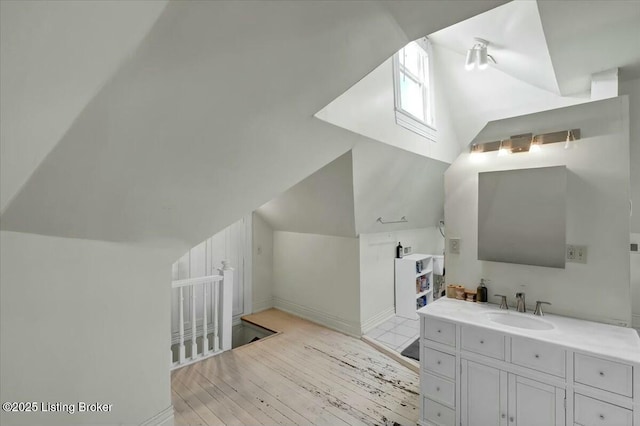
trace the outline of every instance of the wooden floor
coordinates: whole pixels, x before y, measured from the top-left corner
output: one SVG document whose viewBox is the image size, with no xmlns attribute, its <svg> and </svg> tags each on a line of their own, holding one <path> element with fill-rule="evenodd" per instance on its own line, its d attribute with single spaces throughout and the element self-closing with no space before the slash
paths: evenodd
<svg viewBox="0 0 640 426">
<path fill-rule="evenodd" d="M 416 425 L 419 416 L 418 399 L 418 375 L 359 340 L 328 329 L 277 310 L 273 309 L 245 317 L 251 321 L 280 333 L 172 372 L 172 397 L 177 425 L 308 425 L 312 424 L 338 426 L 343 425 Z"/>
</svg>

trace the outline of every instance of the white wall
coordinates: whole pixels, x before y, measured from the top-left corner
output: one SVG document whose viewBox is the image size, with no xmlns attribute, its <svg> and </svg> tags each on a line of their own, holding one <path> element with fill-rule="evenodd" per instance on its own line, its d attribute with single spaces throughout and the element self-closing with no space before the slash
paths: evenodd
<svg viewBox="0 0 640 426">
<path fill-rule="evenodd" d="M 480 278 L 490 279 L 489 294 L 505 293 L 513 303 L 514 292 L 524 289 L 530 304 L 540 299 L 554 303 L 548 311 L 575 317 L 628 325 L 631 319 L 628 246 L 629 236 L 629 211 L 628 110 L 626 98 L 613 98 L 609 100 L 594 102 L 494 123 L 492 132 L 497 133 L 504 126 L 507 136 L 510 126 L 537 133 L 545 126 L 563 125 L 563 128 L 581 128 L 583 139 L 576 142 L 574 149 L 565 150 L 562 143 L 544 146 L 540 154 L 527 153 L 498 157 L 495 152 L 480 155 L 484 162 L 472 162 L 469 153 L 462 153 L 445 174 L 445 218 L 448 238 L 461 237 L 461 251 L 459 255 L 448 254 L 446 259 L 447 281 L 475 288 Z M 549 166 L 566 165 L 568 170 L 567 225 L 567 243 L 588 245 L 588 261 L 586 265 L 568 263 L 565 269 L 477 261 L 477 198 L 478 172 L 486 171 Z"/>
<path fill-rule="evenodd" d="M 349 151 L 307 177 L 258 209 L 259 213 L 274 230 L 349 237 L 356 237 L 354 211 L 354 196 L 352 152 Z"/>
<path fill-rule="evenodd" d="M 69 403 L 81 401 L 114 404 L 111 413 L 74 414 L 40 413 L 25 414 L 0 413 L 0 422 L 4 425 L 138 424 L 170 407 L 169 343 L 171 259 L 176 252 L 131 245 L 33 235 L 2 231 L 0 235 L 0 319 L 2 355 L 0 361 L 0 391 L 3 401 L 42 401 Z"/>
<path fill-rule="evenodd" d="M 382 143 L 372 141 L 358 143 L 353 150 L 353 177 L 355 220 L 357 234 L 425 228 L 436 225 L 443 216 L 444 190 L 444 172 L 449 164 L 428 158 Z M 397 221 L 403 216 L 407 217 L 407 223 L 383 224 L 376 221 L 381 216 L 384 221 Z"/>
<path fill-rule="evenodd" d="M 389 58 L 370 73 L 316 114 L 318 118 L 368 137 L 405 150 L 428 157 L 449 163 L 453 161 L 459 152 L 459 147 L 455 140 L 453 129 L 449 121 L 448 98 L 445 91 L 439 89 L 440 80 L 447 77 L 441 73 L 441 68 L 436 68 L 432 76 L 435 92 L 436 127 L 438 132 L 437 142 L 432 142 L 425 138 L 396 124 L 395 119 L 395 113 L 392 58 Z"/>
<path fill-rule="evenodd" d="M 356 336 L 360 336 L 359 263 L 359 246 L 357 238 L 340 237 L 276 231 L 273 237 L 273 259 L 274 283 L 273 290 L 275 307 L 345 333 Z"/>
<path fill-rule="evenodd" d="M 619 86 L 620 95 L 629 95 L 629 114 L 631 118 L 630 123 L 630 169 L 631 197 L 634 207 L 634 212 L 630 222 L 630 231 L 636 233 L 640 233 L 640 117 L 640 79 L 621 82 Z"/>
<path fill-rule="evenodd" d="M 360 314 L 362 333 L 364 334 L 390 316 L 395 313 L 394 267 L 395 249 L 399 241 L 405 247 L 412 246 L 412 253 L 437 254 L 442 254 L 444 246 L 444 240 L 436 227 L 367 234 L 360 234 Z"/>
<path fill-rule="evenodd" d="M 252 259 L 253 263 L 253 286 L 252 290 L 253 304 L 253 312 L 258 312 L 273 307 L 273 268 L 274 264 L 273 243 L 273 230 L 261 216 L 260 214 L 254 212 L 252 217 L 253 231 L 253 255 Z"/>
</svg>

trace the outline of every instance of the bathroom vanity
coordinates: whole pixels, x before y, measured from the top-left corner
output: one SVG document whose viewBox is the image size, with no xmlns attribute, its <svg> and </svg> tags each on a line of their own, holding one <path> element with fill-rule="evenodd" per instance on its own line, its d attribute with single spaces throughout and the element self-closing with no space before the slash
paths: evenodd
<svg viewBox="0 0 640 426">
<path fill-rule="evenodd" d="M 559 425 L 640 426 L 640 340 L 636 330 L 548 314 L 542 317 L 510 310 L 500 310 L 497 305 L 480 304 L 452 299 L 440 299 L 419 310 L 421 324 L 420 365 L 420 425 L 473 426 L 546 426 Z"/>
</svg>

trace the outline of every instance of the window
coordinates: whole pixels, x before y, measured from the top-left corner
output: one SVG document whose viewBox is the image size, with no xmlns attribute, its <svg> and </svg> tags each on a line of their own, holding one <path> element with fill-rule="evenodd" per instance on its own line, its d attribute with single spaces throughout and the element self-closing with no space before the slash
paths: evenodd
<svg viewBox="0 0 640 426">
<path fill-rule="evenodd" d="M 433 102 L 433 90 L 430 79 L 429 42 L 424 38 L 410 43 L 400 50 L 394 57 L 394 72 L 395 106 L 396 123 L 430 140 L 435 142 L 436 136 Z"/>
</svg>

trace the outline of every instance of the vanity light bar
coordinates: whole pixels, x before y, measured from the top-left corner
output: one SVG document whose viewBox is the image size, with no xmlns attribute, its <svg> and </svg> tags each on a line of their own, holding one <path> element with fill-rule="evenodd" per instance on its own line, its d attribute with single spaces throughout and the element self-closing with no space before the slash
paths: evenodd
<svg viewBox="0 0 640 426">
<path fill-rule="evenodd" d="M 529 133 L 512 136 L 508 139 L 471 145 L 470 153 L 479 153 L 497 151 L 506 149 L 513 153 L 528 152 L 532 145 L 539 145 L 571 141 L 577 140 L 581 138 L 581 134 L 580 129 L 566 130 L 536 135 Z"/>
</svg>

